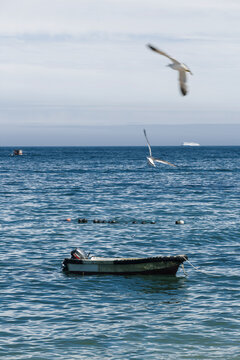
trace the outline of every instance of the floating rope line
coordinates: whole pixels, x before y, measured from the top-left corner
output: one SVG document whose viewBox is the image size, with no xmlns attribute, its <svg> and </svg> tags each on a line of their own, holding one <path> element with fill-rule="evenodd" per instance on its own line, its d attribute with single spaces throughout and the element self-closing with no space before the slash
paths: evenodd
<svg viewBox="0 0 240 360">
<path fill-rule="evenodd" d="M 135 224 L 156 224 L 156 221 L 154 220 L 131 220 L 126 222 L 126 221 L 119 220 L 115 219 L 109 220 L 102 220 L 98 219 L 88 220 L 84 218 L 78 218 L 77 222 L 80 223 L 88 223 L 88 221 L 90 221 L 95 224 L 126 224 L 130 223 Z M 67 218 L 66 221 L 71 221 L 71 219 L 69 218 Z"/>
<path fill-rule="evenodd" d="M 186 257 L 182 256 L 185 260 L 187 262 L 197 271 L 203 273 L 214 276 L 219 276 L 221 275 L 212 274 L 204 270 L 201 270 L 192 264 Z M 182 263 L 182 266 L 184 274 L 188 275 L 185 273 L 185 271 Z"/>
<path fill-rule="evenodd" d="M 181 265 L 183 272 L 185 276 L 189 276 L 188 275 L 185 270 L 183 263 Z"/>
</svg>

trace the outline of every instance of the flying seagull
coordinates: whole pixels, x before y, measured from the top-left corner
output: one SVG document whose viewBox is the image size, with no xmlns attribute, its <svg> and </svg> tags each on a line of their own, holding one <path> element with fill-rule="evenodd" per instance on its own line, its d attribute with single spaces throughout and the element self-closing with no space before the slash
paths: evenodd
<svg viewBox="0 0 240 360">
<path fill-rule="evenodd" d="M 187 83 L 186 73 L 188 72 L 192 75 L 193 75 L 189 68 L 184 64 L 179 62 L 164 52 L 156 48 L 149 44 L 147 46 L 152 50 L 170 59 L 173 62 L 170 64 L 166 66 L 168 66 L 175 70 L 177 70 L 179 73 L 179 79 L 180 89 L 183 96 L 185 96 L 187 93 L 187 86 L 186 81 Z"/>
<path fill-rule="evenodd" d="M 149 156 L 147 157 L 148 163 L 152 166 L 156 167 L 155 162 L 157 162 L 169 165 L 175 167 L 177 166 L 169 162 L 162 160 L 154 158 L 152 155 L 151 147 L 147 137 L 146 131 L 147 130 L 143 129 L 144 134 L 146 139 L 149 150 Z"/>
</svg>

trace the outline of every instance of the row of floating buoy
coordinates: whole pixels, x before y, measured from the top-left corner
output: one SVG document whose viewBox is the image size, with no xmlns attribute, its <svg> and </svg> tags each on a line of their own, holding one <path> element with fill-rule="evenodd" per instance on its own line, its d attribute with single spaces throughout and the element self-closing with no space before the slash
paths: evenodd
<svg viewBox="0 0 240 360">
<path fill-rule="evenodd" d="M 114 220 L 106 220 L 92 219 L 94 220 L 89 220 L 93 222 L 91 223 L 100 224 L 115 224 L 120 223 L 120 221 Z M 134 220 L 129 223 L 136 224 L 156 224 L 156 221 L 146 221 L 144 220 L 140 221 Z M 78 221 L 78 223 L 88 223 L 88 220 L 85 218 L 80 218 L 76 221 Z M 182 220 L 178 220 L 174 223 L 177 224 L 183 225 L 184 223 L 184 221 Z M 71 218 L 67 218 L 66 221 L 71 221 Z"/>
<path fill-rule="evenodd" d="M 121 221 L 113 220 L 103 220 L 95 219 L 90 221 L 94 222 L 92 223 L 99 224 L 105 224 L 103 223 L 108 224 L 106 223 L 110 224 L 114 224 L 121 223 Z M 153 221 L 138 221 L 134 220 L 130 222 L 134 224 L 140 223 L 143 224 L 151 223 L 149 224 L 154 224 L 157 222 Z M 84 219 L 79 218 L 78 221 L 78 223 L 87 223 L 88 221 L 87 219 L 83 218 Z M 129 223 L 128 221 L 127 223 Z"/>
</svg>

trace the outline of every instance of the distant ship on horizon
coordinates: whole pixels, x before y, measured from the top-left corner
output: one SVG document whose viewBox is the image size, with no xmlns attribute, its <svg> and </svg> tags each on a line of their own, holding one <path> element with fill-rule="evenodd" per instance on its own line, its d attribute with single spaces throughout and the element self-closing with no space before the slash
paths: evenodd
<svg viewBox="0 0 240 360">
<path fill-rule="evenodd" d="M 200 146 L 200 144 L 195 142 L 184 142 L 183 141 L 182 146 Z"/>
</svg>

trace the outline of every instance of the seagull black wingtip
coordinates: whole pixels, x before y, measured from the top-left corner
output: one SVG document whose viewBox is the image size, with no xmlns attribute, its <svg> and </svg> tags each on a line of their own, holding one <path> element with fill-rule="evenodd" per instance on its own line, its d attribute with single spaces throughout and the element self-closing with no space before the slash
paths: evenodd
<svg viewBox="0 0 240 360">
<path fill-rule="evenodd" d="M 183 96 L 186 96 L 187 95 L 187 91 L 183 88 L 181 88 L 181 92 Z"/>
<path fill-rule="evenodd" d="M 155 51 L 156 51 L 158 50 L 151 45 L 149 44 L 145 45 L 152 50 Z"/>
</svg>

